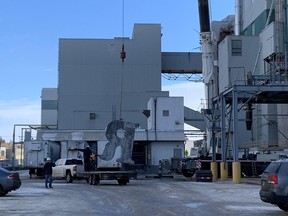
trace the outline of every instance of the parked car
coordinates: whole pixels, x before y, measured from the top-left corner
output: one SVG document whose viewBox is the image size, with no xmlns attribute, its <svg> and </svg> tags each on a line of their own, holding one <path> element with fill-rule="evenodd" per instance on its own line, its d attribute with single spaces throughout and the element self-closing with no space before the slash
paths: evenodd
<svg viewBox="0 0 288 216">
<path fill-rule="evenodd" d="M 280 209 L 284 211 L 288 211 L 288 198 L 287 200 L 288 192 L 288 160 L 278 160 L 280 161 L 271 162 L 270 164 L 265 170 L 261 176 L 261 189 L 259 193 L 260 197 L 260 199 L 264 202 L 265 202 L 277 205 Z"/>
<path fill-rule="evenodd" d="M 0 167 L 0 196 L 4 196 L 9 192 L 16 189 L 20 188 L 21 184 L 21 180 L 18 172 L 9 171 L 6 169 Z"/>
<path fill-rule="evenodd" d="M 189 158 L 189 157 L 181 159 L 180 164 L 180 168 L 182 172 L 182 173 L 185 177 L 189 178 L 193 176 L 197 170 L 197 165 L 196 167 L 197 162 L 198 161 L 193 158 Z"/>
<path fill-rule="evenodd" d="M 213 175 L 211 170 L 197 170 L 195 173 L 196 181 L 199 182 L 212 182 L 213 180 Z"/>
</svg>

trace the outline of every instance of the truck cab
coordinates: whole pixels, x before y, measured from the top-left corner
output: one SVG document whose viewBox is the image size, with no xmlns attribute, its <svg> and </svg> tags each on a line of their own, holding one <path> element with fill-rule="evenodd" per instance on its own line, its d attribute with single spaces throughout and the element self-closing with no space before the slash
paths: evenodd
<svg viewBox="0 0 288 216">
<path fill-rule="evenodd" d="M 79 172 L 85 171 L 84 170 L 83 160 L 81 159 L 70 158 L 66 158 L 64 159 L 58 159 L 55 163 L 55 167 L 53 167 L 52 177 L 55 179 L 66 179 L 67 184 L 68 183 L 72 183 L 74 179 L 82 179 L 76 174 Z"/>
</svg>

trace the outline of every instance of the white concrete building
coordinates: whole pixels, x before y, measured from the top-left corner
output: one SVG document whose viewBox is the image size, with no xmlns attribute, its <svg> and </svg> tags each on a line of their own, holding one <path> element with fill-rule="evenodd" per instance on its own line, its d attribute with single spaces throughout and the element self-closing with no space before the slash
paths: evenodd
<svg viewBox="0 0 288 216">
<path fill-rule="evenodd" d="M 128 38 L 100 39 L 60 39 L 59 46 L 59 80 L 57 89 L 42 89 L 42 124 L 53 124 L 57 121 L 57 130 L 42 130 L 37 132 L 37 140 L 54 141 L 61 143 L 61 157 L 67 157 L 70 147 L 84 147 L 86 142 L 93 147 L 97 142 L 102 143 L 106 140 L 105 129 L 109 122 L 121 119 L 128 122 L 140 123 L 140 127 L 136 131 L 132 158 L 135 162 L 136 166 L 157 167 L 160 160 L 176 157 L 184 157 L 184 101 L 183 97 L 169 97 L 169 92 L 161 91 L 161 71 L 195 71 L 201 67 L 200 54 L 174 53 L 161 53 L 161 26 L 157 24 L 135 24 L 132 37 Z M 185 113 L 190 114 L 189 122 L 192 122 L 191 116 L 202 120 L 202 130 L 204 122 L 201 114 L 186 109 Z M 122 63 L 120 54 L 123 45 L 127 56 Z M 149 115 L 143 115 L 144 110 L 148 111 Z M 201 126 L 199 119 L 196 123 Z M 194 61 L 190 60 L 192 56 Z M 57 100 L 57 109 L 55 106 Z"/>
<path fill-rule="evenodd" d="M 48 125 L 52 128 L 57 128 L 57 104 L 58 100 L 57 88 L 44 88 L 42 89 L 41 100 L 41 125 Z"/>
</svg>

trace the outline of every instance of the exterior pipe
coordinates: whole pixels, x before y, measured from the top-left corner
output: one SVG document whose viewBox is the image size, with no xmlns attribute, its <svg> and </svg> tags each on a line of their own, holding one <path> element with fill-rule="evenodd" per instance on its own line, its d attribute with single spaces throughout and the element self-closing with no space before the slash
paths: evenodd
<svg viewBox="0 0 288 216">
<path fill-rule="evenodd" d="M 200 32 L 210 32 L 210 22 L 209 11 L 209 7 L 208 0 L 198 0 L 199 17 L 200 23 Z"/>
<path fill-rule="evenodd" d="M 157 139 L 157 98 L 155 98 L 154 103 L 155 114 L 154 119 L 154 126 L 155 138 L 155 142 Z"/>
<path fill-rule="evenodd" d="M 235 35 L 240 35 L 241 29 L 241 12 L 242 4 L 241 0 L 235 0 Z"/>
</svg>

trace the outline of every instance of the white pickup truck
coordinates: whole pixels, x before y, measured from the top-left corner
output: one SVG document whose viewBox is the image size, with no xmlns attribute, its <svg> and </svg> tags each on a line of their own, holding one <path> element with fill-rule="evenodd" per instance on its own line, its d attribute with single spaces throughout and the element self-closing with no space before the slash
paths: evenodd
<svg viewBox="0 0 288 216">
<path fill-rule="evenodd" d="M 74 179 L 81 179 L 77 174 L 78 172 L 82 172 L 84 171 L 84 167 L 83 160 L 81 159 L 69 158 L 65 158 L 67 159 L 58 159 L 55 163 L 55 167 L 53 167 L 53 170 L 52 175 L 53 179 L 66 179 L 67 184 L 68 183 L 72 183 Z"/>
</svg>

